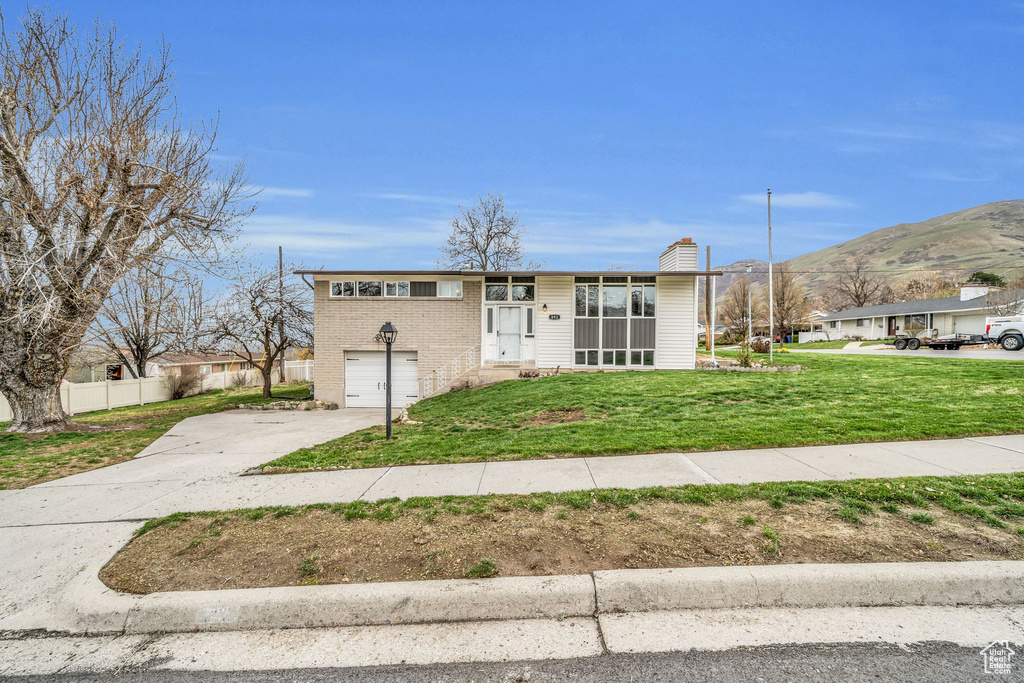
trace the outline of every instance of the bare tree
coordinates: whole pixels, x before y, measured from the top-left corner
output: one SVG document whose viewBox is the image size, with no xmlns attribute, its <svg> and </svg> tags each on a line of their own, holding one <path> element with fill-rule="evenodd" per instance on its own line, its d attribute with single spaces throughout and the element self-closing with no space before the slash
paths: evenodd
<svg viewBox="0 0 1024 683">
<path fill-rule="evenodd" d="M 989 312 L 994 316 L 1007 316 L 1024 314 L 1024 274 L 1008 282 L 1006 289 L 996 289 L 989 292 L 986 296 L 986 304 Z"/>
<path fill-rule="evenodd" d="M 524 231 L 521 227 L 518 214 L 506 211 L 503 195 L 488 194 L 478 198 L 477 204 L 471 208 L 459 207 L 459 212 L 450 223 L 452 230 L 445 243 L 440 249 L 443 258 L 437 261 L 439 267 L 448 269 L 486 271 L 533 270 L 544 266 L 542 262 L 526 261 L 522 252 L 521 238 Z"/>
<path fill-rule="evenodd" d="M 797 281 L 796 276 L 785 263 L 775 266 L 773 281 L 774 309 L 774 317 L 775 329 L 771 331 L 771 338 L 774 339 L 775 334 L 781 334 L 787 331 L 793 332 L 798 321 L 807 316 L 809 312 L 809 301 L 802 287 Z M 762 293 L 766 309 L 768 295 L 766 286 Z"/>
<path fill-rule="evenodd" d="M 263 398 L 270 398 L 272 394 L 273 368 L 283 362 L 287 348 L 311 346 L 313 336 L 313 317 L 308 286 L 293 277 L 282 277 L 277 267 L 269 268 L 256 268 L 240 271 L 232 282 L 228 294 L 216 305 L 212 318 L 213 339 L 225 349 L 229 350 L 250 363 L 260 372 L 263 380 Z M 285 273 L 296 269 L 292 266 L 285 266 Z"/>
<path fill-rule="evenodd" d="M 65 16 L 29 9 L 23 19 L 20 33 L 9 33 L 0 15 L 0 316 L 0 390 L 12 407 L 11 431 L 53 431 L 72 426 L 60 402 L 59 386 L 71 359 L 112 288 L 125 273 L 175 255 L 198 259 L 232 234 L 237 220 L 252 209 L 241 205 L 246 179 L 242 163 L 218 175 L 209 164 L 216 134 L 215 126 L 185 124 L 175 106 L 170 56 L 165 45 L 154 57 L 143 57 L 140 47 L 129 48 L 114 28 L 100 25 L 81 38 Z"/>
<path fill-rule="evenodd" d="M 736 280 L 726 291 L 719 308 L 721 315 L 733 332 L 746 336 L 748 325 L 748 295 L 751 295 L 751 282 L 748 274 Z M 760 300 L 752 296 L 750 296 L 752 315 L 755 319 L 762 315 Z"/>
<path fill-rule="evenodd" d="M 128 274 L 113 287 L 93 326 L 95 339 L 103 344 L 117 358 L 128 367 L 133 377 L 146 377 L 146 369 L 150 360 L 170 351 L 193 352 L 202 347 L 204 334 L 202 314 L 205 304 L 202 281 L 194 274 L 182 269 L 172 272 L 166 264 L 149 264 Z"/>
<path fill-rule="evenodd" d="M 888 297 L 888 285 L 886 279 L 871 272 L 869 261 L 865 258 L 858 258 L 851 266 L 841 272 L 837 276 L 830 284 L 831 300 L 837 303 L 839 308 L 857 308 L 880 303 Z"/>
</svg>

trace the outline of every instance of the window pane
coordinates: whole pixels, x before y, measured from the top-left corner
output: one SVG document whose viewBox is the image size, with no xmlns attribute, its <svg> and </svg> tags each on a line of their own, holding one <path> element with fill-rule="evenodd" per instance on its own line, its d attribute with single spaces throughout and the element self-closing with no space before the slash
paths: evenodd
<svg viewBox="0 0 1024 683">
<path fill-rule="evenodd" d="M 386 285 L 386 295 L 392 297 L 397 295 L 397 283 L 392 282 L 388 282 Z"/>
<path fill-rule="evenodd" d="M 587 353 L 587 364 L 596 366 L 598 363 L 598 350 L 588 350 Z"/>
<path fill-rule="evenodd" d="M 511 279 L 512 283 L 535 283 L 535 276 L 513 276 Z"/>
<path fill-rule="evenodd" d="M 351 281 L 343 283 L 343 296 L 351 297 L 355 295 L 355 283 Z"/>
<path fill-rule="evenodd" d="M 643 286 L 633 286 L 631 290 L 631 314 L 634 316 L 639 316 L 643 315 Z"/>
<path fill-rule="evenodd" d="M 636 283 L 655 283 L 656 281 L 655 276 L 631 276 L 631 282 Z"/>
<path fill-rule="evenodd" d="M 526 308 L 526 334 L 533 334 L 533 330 L 534 312 L 532 308 Z"/>
<path fill-rule="evenodd" d="M 358 291 L 360 297 L 380 297 L 382 294 L 382 283 L 379 281 L 360 281 Z"/>
<path fill-rule="evenodd" d="M 586 357 L 587 351 L 575 351 L 575 364 L 582 365 L 586 364 Z"/>
<path fill-rule="evenodd" d="M 594 276 L 575 276 L 575 283 L 595 283 L 599 282 L 599 278 Z"/>
<path fill-rule="evenodd" d="M 575 312 L 576 316 L 587 316 L 587 287 L 584 285 L 580 285 L 576 287 L 576 297 Z"/>
<path fill-rule="evenodd" d="M 332 282 L 330 285 L 331 289 L 330 293 L 332 297 L 333 296 L 342 296 L 342 283 L 338 282 Z"/>
<path fill-rule="evenodd" d="M 397 282 L 397 296 L 404 297 L 408 297 L 410 294 L 410 282 Z"/>
<path fill-rule="evenodd" d="M 512 289 L 513 301 L 534 301 L 535 295 L 535 285 L 513 285 Z"/>
<path fill-rule="evenodd" d="M 494 309 L 488 306 L 487 311 L 487 333 L 489 334 L 493 333 L 493 321 Z"/>
<path fill-rule="evenodd" d="M 647 317 L 655 317 L 655 299 L 656 295 L 655 286 L 649 285 L 644 287 L 644 296 L 643 315 Z"/>
<path fill-rule="evenodd" d="M 628 277 L 622 276 L 606 276 L 602 278 L 604 283 L 625 283 L 628 281 Z"/>
<path fill-rule="evenodd" d="M 612 365 L 614 357 L 614 351 L 603 351 L 603 358 L 602 363 L 605 365 Z"/>
<path fill-rule="evenodd" d="M 588 285 L 588 304 L 587 315 L 590 317 L 597 317 L 599 314 L 599 285 Z"/>
<path fill-rule="evenodd" d="M 615 353 L 615 366 L 626 366 L 626 350 L 616 350 Z"/>
<path fill-rule="evenodd" d="M 626 317 L 626 286 L 605 286 L 603 290 L 603 313 L 604 317 Z"/>
<path fill-rule="evenodd" d="M 631 351 L 630 364 L 635 365 L 641 365 L 642 360 L 642 352 L 638 351 Z"/>
<path fill-rule="evenodd" d="M 508 285 L 486 285 L 486 301 L 508 301 Z"/>
<path fill-rule="evenodd" d="M 452 296 L 457 297 L 463 297 L 463 289 L 461 281 L 451 282 L 453 292 Z"/>
<path fill-rule="evenodd" d="M 643 351 L 643 365 L 648 366 L 654 366 L 654 350 Z"/>
</svg>

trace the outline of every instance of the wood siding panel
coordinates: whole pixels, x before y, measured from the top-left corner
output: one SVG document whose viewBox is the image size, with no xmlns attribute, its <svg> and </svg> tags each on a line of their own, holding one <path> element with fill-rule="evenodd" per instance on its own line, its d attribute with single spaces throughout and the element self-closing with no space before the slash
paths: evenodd
<svg viewBox="0 0 1024 683">
<path fill-rule="evenodd" d="M 573 358 L 573 329 L 574 297 L 573 278 L 564 276 L 538 276 L 536 280 L 537 288 L 536 330 L 537 368 L 571 367 Z M 550 314 L 559 316 L 559 320 L 550 320 Z M 548 311 L 540 310 L 543 305 L 547 305 Z"/>
<path fill-rule="evenodd" d="M 695 277 L 658 277 L 658 302 L 656 332 L 656 366 L 660 369 L 693 369 L 695 365 L 697 330 L 697 309 Z"/>
</svg>

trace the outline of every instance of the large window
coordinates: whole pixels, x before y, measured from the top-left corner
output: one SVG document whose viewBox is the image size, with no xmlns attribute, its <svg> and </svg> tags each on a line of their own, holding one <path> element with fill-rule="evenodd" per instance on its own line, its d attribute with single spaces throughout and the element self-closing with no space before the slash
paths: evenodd
<svg viewBox="0 0 1024 683">
<path fill-rule="evenodd" d="M 604 317 L 610 317 L 615 318 L 622 317 L 626 317 L 626 295 L 627 287 L 624 285 L 604 285 L 603 290 L 603 304 L 602 311 Z"/>
<path fill-rule="evenodd" d="M 437 282 L 437 296 L 443 298 L 455 298 L 462 297 L 463 293 L 463 285 L 461 281 Z"/>
<path fill-rule="evenodd" d="M 382 296 L 382 281 L 360 281 L 358 284 L 358 297 L 378 297 Z"/>
<path fill-rule="evenodd" d="M 351 297 L 355 296 L 355 282 L 351 281 L 347 281 L 343 282 L 330 282 L 330 297 Z"/>
<path fill-rule="evenodd" d="M 410 296 L 410 282 L 387 282 L 385 289 L 386 296 L 391 297 L 406 297 Z"/>
<path fill-rule="evenodd" d="M 633 284 L 631 290 L 631 315 L 635 317 L 655 317 L 655 287 L 653 284 L 647 285 L 641 285 Z"/>
<path fill-rule="evenodd" d="M 624 367 L 653 367 L 655 363 L 656 301 L 656 280 L 654 276 L 576 276 L 575 284 L 574 365 L 579 366 Z"/>
<path fill-rule="evenodd" d="M 596 284 L 576 284 L 576 317 L 597 317 L 599 314 L 599 294 L 600 286 Z"/>
<path fill-rule="evenodd" d="M 508 301 L 508 284 L 486 284 L 486 301 L 496 301 L 500 302 L 504 301 Z"/>
</svg>

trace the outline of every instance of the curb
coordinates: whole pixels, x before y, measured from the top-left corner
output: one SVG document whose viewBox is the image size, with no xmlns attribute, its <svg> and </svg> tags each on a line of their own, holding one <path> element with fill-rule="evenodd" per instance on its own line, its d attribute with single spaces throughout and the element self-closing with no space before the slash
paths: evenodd
<svg viewBox="0 0 1024 683">
<path fill-rule="evenodd" d="M 667 610 L 773 607 L 815 608 L 820 607 L 921 605 L 934 606 L 1024 604 L 1024 561 L 972 561 L 939 563 L 813 564 L 598 571 L 590 575 L 572 575 L 449 580 L 155 593 L 141 597 L 115 593 L 99 581 L 94 570 L 79 575 L 65 594 L 64 615 L 73 616 L 73 632 L 119 632 L 129 634 L 291 628 L 307 628 L 599 616 L 605 614 Z"/>
<path fill-rule="evenodd" d="M 594 571 L 599 613 L 635 612 L 670 610 L 756 607 L 821 607 L 926 605 L 937 606 L 1007 604 L 1024 604 L 1024 561 L 969 561 L 940 563 L 809 564 L 641 570 Z"/>
<path fill-rule="evenodd" d="M 128 634 L 280 628 L 326 627 L 593 616 L 597 606 L 591 575 L 564 575 L 558 576 L 497 578 L 482 580 L 449 580 L 255 589 L 155 593 L 142 597 L 130 611 L 123 631 Z"/>
</svg>

